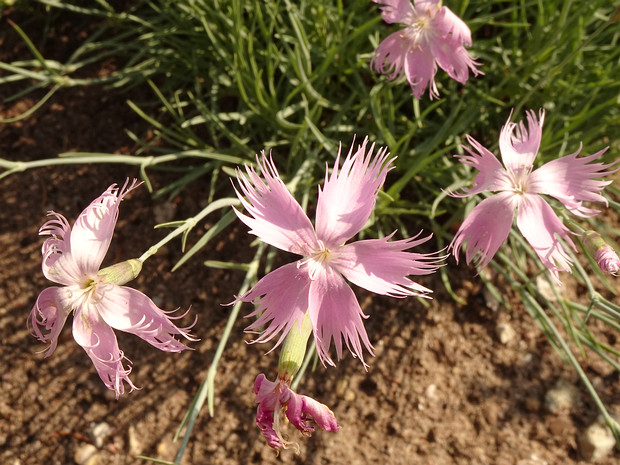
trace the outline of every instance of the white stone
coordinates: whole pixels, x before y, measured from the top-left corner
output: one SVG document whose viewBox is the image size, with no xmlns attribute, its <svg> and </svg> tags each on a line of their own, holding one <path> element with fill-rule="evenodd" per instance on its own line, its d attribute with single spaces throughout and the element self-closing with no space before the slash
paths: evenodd
<svg viewBox="0 0 620 465">
<path fill-rule="evenodd" d="M 112 428 L 109 424 L 105 422 L 101 422 L 92 426 L 90 430 L 90 434 L 95 446 L 98 448 L 102 448 L 105 443 L 105 441 L 109 436 L 112 432 Z"/>
<path fill-rule="evenodd" d="M 515 331 L 509 323 L 499 323 L 496 328 L 496 333 L 498 338 L 501 343 L 505 345 L 514 340 L 517 335 Z"/>
<path fill-rule="evenodd" d="M 615 446 L 615 440 L 611 431 L 607 426 L 598 422 L 595 422 L 579 435 L 578 442 L 580 452 L 586 461 L 597 461 L 609 455 Z"/>
<path fill-rule="evenodd" d="M 548 411 L 555 414 L 559 413 L 563 411 L 570 412 L 573 407 L 577 404 L 578 394 L 575 387 L 564 380 L 559 380 L 553 388 L 548 391 L 545 396 L 545 406 Z"/>
<path fill-rule="evenodd" d="M 98 449 L 94 445 L 90 444 L 84 444 L 77 449 L 74 455 L 74 460 L 77 465 L 98 465 L 99 463 Z"/>
</svg>

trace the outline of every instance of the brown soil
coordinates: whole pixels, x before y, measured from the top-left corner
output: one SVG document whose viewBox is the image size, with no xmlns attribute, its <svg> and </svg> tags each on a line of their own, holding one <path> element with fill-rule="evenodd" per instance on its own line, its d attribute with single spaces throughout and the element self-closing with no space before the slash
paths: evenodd
<svg viewBox="0 0 620 465">
<path fill-rule="evenodd" d="M 183 464 L 287 463 L 296 464 L 579 464 L 576 435 L 597 418 L 597 411 L 574 374 L 553 349 L 517 301 L 510 309 L 493 307 L 472 270 L 452 266 L 453 285 L 468 304 L 457 306 L 444 291 L 438 277 L 422 281 L 437 292 L 427 309 L 416 299 L 398 300 L 357 293 L 367 315 L 367 330 L 377 352 L 367 372 L 349 355 L 334 368 L 319 367 L 305 377 L 298 391 L 330 406 L 343 429 L 335 433 L 316 432 L 309 440 L 290 432 L 301 445 L 300 455 L 285 450 L 278 456 L 267 446 L 254 422 L 256 405 L 251 391 L 256 374 L 263 372 L 275 378 L 276 354 L 264 355 L 271 345 L 249 345 L 243 332 L 248 320 L 239 320 L 224 354 L 216 381 L 215 417 L 209 417 L 205 409 L 198 420 Z M 139 175 L 134 167 L 93 165 L 37 169 L 0 180 L 0 360 L 0 463 L 9 465 L 72 464 L 76 453 L 93 441 L 92 427 L 105 422 L 113 429 L 97 450 L 98 464 L 146 464 L 136 454 L 172 460 L 179 445 L 171 440 L 212 359 L 231 307 L 220 306 L 239 290 L 242 274 L 204 268 L 203 260 L 249 260 L 253 252 L 245 228 L 239 225 L 174 273 L 169 271 L 182 254 L 176 241 L 149 260 L 133 286 L 150 295 L 163 309 L 190 308 L 199 320 L 193 331 L 201 340 L 191 345 L 195 350 L 177 354 L 162 353 L 137 338 L 119 333 L 119 344 L 133 363 L 132 381 L 141 388 L 116 400 L 100 381 L 88 357 L 73 340 L 69 321 L 53 356 L 43 359 L 44 346 L 28 333 L 25 321 L 39 292 L 50 285 L 41 274 L 39 229 L 49 209 L 64 214 L 70 221 L 109 185 Z M 64 151 L 94 151 L 128 153 L 135 149 L 123 129 L 143 133 L 148 127 L 125 104 L 126 95 L 96 88 L 63 90 L 27 121 L 1 127 L 0 156 L 16 161 L 52 157 Z M 107 263 L 136 257 L 166 233 L 152 228 L 167 211 L 170 219 L 183 219 L 199 212 L 208 189 L 200 181 L 193 184 L 174 201 L 153 200 L 144 187 L 132 193 L 123 204 Z M 618 375 L 593 357 L 583 360 L 590 378 L 608 403 L 620 407 Z M 575 405 L 555 414 L 545 409 L 545 395 L 560 379 L 575 387 Z M 33 104 L 35 96 L 0 107 L 1 117 L 13 116 Z M 498 323 L 509 323 L 517 335 L 507 344 L 500 344 L 496 332 Z M 4 59 L 26 54 L 16 41 L 3 39 Z M 189 238 L 192 244 L 210 225 L 200 224 Z M 619 451 L 599 463 L 607 465 L 618 463 Z M 156 187 L 164 186 L 170 175 L 155 176 Z M 0 97 L 6 97 L 15 89 L 3 86 Z M 614 343 L 606 328 L 594 328 Z"/>
</svg>

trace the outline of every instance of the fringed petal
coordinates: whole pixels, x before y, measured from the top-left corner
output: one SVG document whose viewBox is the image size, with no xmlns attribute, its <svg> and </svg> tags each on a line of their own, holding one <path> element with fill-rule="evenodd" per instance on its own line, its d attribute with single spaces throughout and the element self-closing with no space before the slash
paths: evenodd
<svg viewBox="0 0 620 465">
<path fill-rule="evenodd" d="M 494 154 L 493 154 L 472 137 L 468 135 L 465 137 L 475 152 L 466 146 L 462 146 L 469 154 L 459 155 L 455 155 L 461 162 L 472 167 L 478 171 L 472 183 L 472 187 L 468 189 L 464 189 L 461 193 L 448 193 L 452 196 L 457 197 L 466 197 L 486 191 L 497 191 L 511 189 L 511 181 L 501 163 Z"/>
<path fill-rule="evenodd" d="M 286 187 L 279 175 L 272 158 L 261 152 L 261 156 L 256 158 L 261 177 L 251 166 L 246 166 L 246 175 L 237 169 L 237 176 L 240 192 L 235 188 L 237 194 L 249 216 L 234 210 L 239 219 L 251 228 L 250 233 L 256 235 L 263 241 L 280 249 L 301 255 L 305 255 L 308 250 L 317 247 L 317 240 L 312 224 L 300 205 L 293 197 Z"/>
<path fill-rule="evenodd" d="M 362 318 L 366 318 L 352 290 L 339 273 L 327 266 L 322 273 L 310 284 L 309 301 L 309 315 L 312 323 L 314 336 L 319 357 L 323 364 L 335 365 L 329 354 L 330 347 L 333 339 L 338 361 L 342 358 L 343 340 L 352 354 L 360 359 L 366 369 L 368 365 L 364 361 L 362 351 L 362 344 L 370 354 L 374 356 L 373 350 L 363 324 Z"/>
<path fill-rule="evenodd" d="M 557 284 L 561 284 L 557 271 L 571 271 L 572 259 L 558 238 L 560 238 L 575 251 L 575 246 L 569 236 L 570 230 L 566 228 L 550 206 L 540 196 L 527 194 L 522 197 L 518 207 L 517 218 L 518 228 L 537 254 L 545 267 L 549 270 Z"/>
<path fill-rule="evenodd" d="M 91 359 L 101 379 L 108 389 L 115 391 L 117 398 L 125 392 L 124 383 L 128 383 L 131 392 L 136 388 L 129 378 L 131 367 L 125 368 L 122 362 L 126 358 L 118 346 L 116 337 L 112 329 L 101 320 L 96 310 L 85 307 L 77 311 L 73 320 L 73 335 L 75 340 L 86 352 Z"/>
<path fill-rule="evenodd" d="M 499 140 L 499 146 L 503 162 L 506 168 L 513 173 L 529 172 L 533 166 L 534 160 L 538 152 L 542 136 L 542 128 L 544 121 L 545 113 L 542 108 L 537 119 L 536 114 L 533 110 L 527 111 L 527 129 L 523 121 L 518 123 L 510 122 L 510 116 L 508 121 L 501 129 Z"/>
<path fill-rule="evenodd" d="M 354 141 L 341 169 L 339 163 L 342 148 L 340 145 L 331 175 L 327 172 L 323 187 L 319 189 L 318 201 L 316 215 L 316 227 L 317 235 L 327 248 L 333 248 L 342 244 L 359 232 L 367 221 L 375 205 L 377 193 L 384 183 L 392 161 L 386 147 L 380 149 L 373 156 L 374 144 L 367 148 L 368 138 L 365 138 L 362 144 L 353 153 Z"/>
<path fill-rule="evenodd" d="M 606 152 L 606 148 L 592 155 L 578 158 L 581 147 L 576 152 L 548 162 L 533 172 L 528 178 L 528 192 L 533 193 L 550 195 L 563 203 L 565 207 L 575 215 L 585 217 L 597 214 L 598 210 L 585 207 L 582 202 L 601 202 L 607 205 L 607 200 L 599 193 L 613 181 L 609 180 L 605 181 L 599 178 L 611 175 L 618 171 L 618 162 L 609 164 L 597 163 L 591 163 Z"/>
<path fill-rule="evenodd" d="M 486 266 L 494 256 L 499 248 L 506 240 L 512 226 L 516 201 L 515 194 L 508 192 L 501 192 L 484 200 L 473 209 L 462 224 L 450 244 L 449 248 L 458 263 L 459 250 L 467 240 L 466 253 L 466 262 L 470 263 L 473 259 L 476 265 L 482 268 Z"/>
<path fill-rule="evenodd" d="M 35 304 L 32 309 L 28 320 L 28 324 L 31 334 L 42 342 L 50 344 L 44 353 L 45 357 L 49 357 L 54 351 L 57 345 L 59 335 L 71 310 L 63 308 L 62 299 L 58 299 L 58 294 L 64 291 L 64 288 L 54 287 L 50 287 L 43 290 L 39 295 Z"/>
<path fill-rule="evenodd" d="M 169 316 L 171 312 L 166 312 L 156 306 L 152 300 L 140 291 L 127 287 L 108 284 L 102 292 L 103 296 L 101 300 L 92 304 L 102 318 L 105 323 L 113 328 L 134 334 L 160 350 L 171 352 L 179 352 L 189 348 L 174 337 L 181 336 L 192 341 L 197 341 L 189 332 L 190 327 L 186 328 L 179 328 L 171 320 L 181 318 L 188 312 L 176 317 Z"/>
<path fill-rule="evenodd" d="M 260 328 L 265 327 L 260 336 L 252 342 L 267 342 L 281 331 L 281 335 L 274 348 L 281 343 L 292 326 L 297 323 L 300 328 L 305 314 L 308 308 L 308 298 L 310 279 L 307 272 L 298 268 L 298 263 L 290 263 L 272 271 L 261 279 L 251 290 L 236 300 L 239 301 L 250 302 L 259 298 L 256 309 L 248 317 L 259 316 L 245 331 L 252 332 Z"/>
<path fill-rule="evenodd" d="M 410 0 L 373 0 L 374 3 L 380 4 L 382 19 L 387 23 L 404 23 L 413 13 L 413 8 Z"/>
<path fill-rule="evenodd" d="M 72 228 L 70 238 L 71 248 L 70 252 L 71 258 L 83 275 L 89 275 L 96 274 L 108 249 L 114 230 L 117 221 L 120 202 L 130 192 L 141 184 L 135 179 L 130 183 L 128 178 L 123 187 L 119 189 L 116 184 L 111 185 L 103 194 L 92 202 L 79 216 Z"/>
<path fill-rule="evenodd" d="M 390 241 L 393 233 L 389 236 L 381 239 L 374 239 L 359 241 L 346 245 L 339 249 L 337 258 L 331 265 L 340 272 L 350 281 L 357 285 L 375 293 L 395 297 L 418 296 L 425 297 L 431 290 L 407 278 L 408 275 L 426 275 L 434 272 L 440 267 L 447 256 L 442 256 L 437 252 L 427 254 L 410 252 L 405 251 L 431 239 L 430 235 L 417 240 L 420 234 L 410 239 Z"/>
</svg>

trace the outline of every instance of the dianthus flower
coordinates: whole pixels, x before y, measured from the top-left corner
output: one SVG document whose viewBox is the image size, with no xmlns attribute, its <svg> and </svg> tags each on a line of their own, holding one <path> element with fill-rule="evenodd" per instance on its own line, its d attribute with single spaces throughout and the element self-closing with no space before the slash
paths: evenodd
<svg viewBox="0 0 620 465">
<path fill-rule="evenodd" d="M 339 171 L 340 148 L 331 175 L 326 173 L 324 185 L 319 191 L 316 213 L 316 228 L 283 183 L 272 160 L 263 153 L 257 160 L 261 176 L 251 167 L 246 166 L 247 176 L 238 169 L 237 176 L 241 192 L 236 191 L 248 215 L 235 211 L 238 217 L 263 241 L 276 247 L 302 256 L 300 260 L 283 266 L 267 274 L 249 292 L 236 299 L 249 302 L 260 297 L 256 310 L 248 316 L 260 316 L 246 329 L 250 331 L 265 327 L 264 331 L 254 342 L 266 342 L 282 331 L 280 343 L 295 323 L 300 323 L 308 310 L 319 357 L 323 363 L 334 364 L 328 353 L 333 338 L 338 360 L 342 355 L 343 338 L 348 349 L 363 362 L 362 343 L 372 355 L 372 349 L 362 321 L 365 316 L 352 290 L 344 278 L 372 292 L 396 297 L 421 296 L 432 291 L 408 279 L 407 275 L 422 275 L 434 272 L 444 257 L 438 257 L 437 253 L 423 254 L 405 251 L 428 241 L 430 237 L 388 241 L 394 235 L 344 244 L 362 229 L 374 207 L 378 191 L 383 185 L 391 162 L 386 147 L 373 156 L 374 144 L 367 150 L 367 138 L 362 145 L 353 153 L 353 146 Z"/>
<path fill-rule="evenodd" d="M 297 444 L 284 440 L 280 426 L 280 411 L 284 409 L 287 419 L 305 436 L 310 436 L 315 431 L 315 427 L 308 423 L 312 420 L 322 429 L 328 432 L 336 431 L 340 428 L 332 411 L 325 405 L 307 396 L 298 394 L 291 390 L 286 379 L 278 377 L 277 381 L 273 382 L 266 379 L 265 375 L 261 373 L 256 378 L 253 391 L 256 396 L 256 401 L 259 405 L 257 411 L 256 422 L 263 434 L 269 446 L 277 450 L 288 447 L 292 444 L 298 448 Z"/>
<path fill-rule="evenodd" d="M 523 121 L 518 124 L 508 121 L 501 131 L 499 139 L 499 147 L 504 166 L 495 156 L 472 137 L 467 136 L 467 140 L 476 152 L 464 146 L 469 155 L 457 155 L 461 162 L 471 166 L 479 171 L 473 182 L 473 187 L 460 194 L 450 194 L 456 197 L 467 197 L 484 192 L 500 191 L 485 199 L 474 208 L 461 225 L 450 245 L 457 261 L 460 248 L 468 240 L 465 254 L 467 263 L 475 259 L 480 267 L 486 266 L 509 235 L 515 213 L 517 211 L 517 227 L 535 251 L 543 264 L 551 273 L 555 280 L 559 282 L 558 271 L 570 271 L 571 259 L 561 240 L 575 251 L 575 246 L 568 233 L 574 234 L 566 227 L 542 195 L 547 195 L 560 201 L 567 210 L 578 216 L 585 217 L 594 216 L 599 211 L 587 207 L 582 203 L 588 201 L 608 202 L 600 193 L 610 182 L 598 179 L 617 170 L 607 170 L 615 164 L 591 163 L 602 155 L 607 148 L 589 156 L 578 158 L 581 147 L 574 153 L 548 162 L 533 171 L 533 165 L 541 142 L 544 111 L 540 110 L 538 120 L 534 111 L 527 111 L 527 130 Z"/>
<path fill-rule="evenodd" d="M 469 54 L 463 45 L 472 46 L 471 33 L 467 25 L 450 10 L 441 4 L 440 0 L 415 0 L 412 5 L 411 0 L 372 0 L 376 3 L 382 4 L 382 18 L 386 23 L 401 23 L 405 28 L 391 34 L 379 44 L 371 60 L 371 65 L 378 73 L 389 74 L 388 79 L 393 80 L 405 75 L 416 98 L 420 99 L 428 85 L 431 99 L 439 97 L 434 78 L 437 71 L 437 65 L 447 72 L 451 78 L 463 84 L 468 80 L 470 69 L 474 75 L 484 74 L 475 67 L 479 65 Z"/>
<path fill-rule="evenodd" d="M 134 334 L 161 350 L 172 352 L 179 352 L 188 348 L 173 337 L 178 334 L 193 341 L 186 328 L 179 328 L 174 325 L 166 312 L 160 309 L 144 294 L 136 290 L 122 285 L 137 276 L 141 268 L 141 262 L 134 259 L 99 270 L 110 243 L 118 216 L 118 208 L 122 198 L 137 186 L 135 179 L 131 185 L 126 182 L 122 189 L 112 185 L 83 211 L 71 229 L 63 215 L 50 211 L 48 215 L 55 217 L 42 225 L 39 234 L 51 236 L 42 245 L 42 269 L 46 278 L 63 286 L 47 288 L 40 293 L 29 317 L 33 335 L 43 342 L 51 343 L 45 352 L 46 357 L 51 355 L 57 346 L 58 338 L 69 314 L 73 312 L 73 336 L 77 343 L 87 352 L 106 387 L 115 391 L 117 397 L 124 393 L 124 382 L 135 389 L 128 376 L 132 369 L 123 367 L 124 353 L 119 349 L 113 328 Z"/>
</svg>

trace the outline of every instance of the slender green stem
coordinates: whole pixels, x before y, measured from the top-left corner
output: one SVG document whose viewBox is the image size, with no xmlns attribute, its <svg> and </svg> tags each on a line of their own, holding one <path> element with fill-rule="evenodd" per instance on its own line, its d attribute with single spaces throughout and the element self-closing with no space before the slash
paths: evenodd
<svg viewBox="0 0 620 465">
<path fill-rule="evenodd" d="M 193 427 L 206 399 L 210 416 L 214 416 L 214 383 L 217 372 L 218 365 L 239 313 L 242 302 L 238 301 L 233 307 L 221 337 L 212 361 L 205 378 L 198 390 L 184 418 L 179 427 L 175 436 L 175 441 L 179 436 L 181 431 L 185 426 L 187 427 L 175 460 L 175 464 L 180 464 L 188 443 Z M 255 280 L 257 276 L 260 260 L 266 248 L 266 244 L 260 243 L 257 251 L 249 267 L 239 291 L 239 295 L 243 295 L 250 287 Z"/>
<path fill-rule="evenodd" d="M 224 198 L 213 202 L 206 207 L 198 214 L 193 217 L 184 220 L 183 224 L 177 227 L 161 240 L 151 247 L 137 259 L 142 263 L 151 256 L 155 254 L 162 247 L 176 237 L 182 234 L 186 234 L 200 221 L 215 210 L 240 204 L 239 200 L 235 198 Z"/>
</svg>

